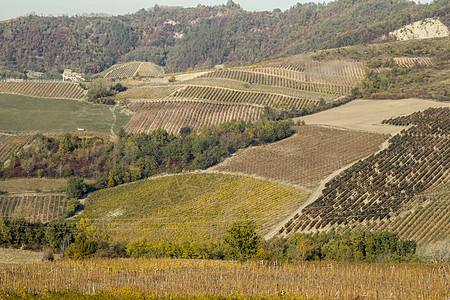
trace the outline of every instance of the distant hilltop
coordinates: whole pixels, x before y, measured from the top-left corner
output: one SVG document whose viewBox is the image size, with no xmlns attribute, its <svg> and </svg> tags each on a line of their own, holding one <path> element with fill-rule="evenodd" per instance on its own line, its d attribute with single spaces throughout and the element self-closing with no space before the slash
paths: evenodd
<svg viewBox="0 0 450 300">
<path fill-rule="evenodd" d="M 449 36 L 449 32 L 448 27 L 438 20 L 429 18 L 424 20 L 415 22 L 407 25 L 401 28 L 390 33 L 390 37 L 391 36 L 400 41 L 403 40 L 420 39 L 441 37 L 445 37 Z"/>
</svg>

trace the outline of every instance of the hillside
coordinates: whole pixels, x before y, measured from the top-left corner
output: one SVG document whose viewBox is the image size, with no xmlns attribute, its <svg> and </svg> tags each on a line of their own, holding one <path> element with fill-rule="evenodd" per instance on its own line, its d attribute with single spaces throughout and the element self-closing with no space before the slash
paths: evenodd
<svg viewBox="0 0 450 300">
<path fill-rule="evenodd" d="M 361 1 L 339 0 L 324 4 L 307 3 L 298 4 L 283 12 L 277 9 L 271 12 L 246 12 L 234 3 L 214 7 L 201 5 L 194 8 L 166 7 L 155 6 L 151 9 L 143 9 L 133 14 L 114 17 L 91 16 L 61 17 L 43 17 L 31 15 L 0 23 L 0 78 L 25 77 L 28 71 L 44 72 L 44 78 L 60 77 L 59 73 L 66 68 L 89 74 L 101 72 L 118 63 L 138 61 L 152 61 L 169 72 L 200 68 L 209 68 L 219 64 L 240 66 L 280 56 L 297 54 L 305 51 L 373 42 L 379 38 L 410 23 L 428 18 L 440 19 L 445 26 L 450 26 L 448 12 L 450 11 L 448 1 L 439 0 L 429 4 L 417 4 L 413 1 L 393 0 L 367 0 Z"/>
<path fill-rule="evenodd" d="M 299 205 L 305 200 L 307 193 L 303 190 L 297 187 L 249 177 L 214 173 L 192 173 L 190 174 L 156 177 L 116 187 L 95 192 L 88 197 L 82 217 L 92 219 L 98 228 L 103 229 L 115 240 L 131 242 L 143 237 L 154 244 L 165 241 L 180 242 L 218 242 L 232 223 L 241 220 L 255 220 L 259 232 L 264 233 L 272 226 L 286 217 Z"/>
<path fill-rule="evenodd" d="M 448 183 L 449 159 L 449 131 L 450 108 L 432 108 L 406 116 L 386 120 L 384 123 L 403 126 L 412 126 L 391 138 L 389 148 L 360 161 L 344 171 L 325 185 L 321 196 L 302 210 L 300 214 L 293 218 L 280 233 L 287 234 L 294 232 L 312 232 L 337 228 L 347 231 L 353 229 L 370 228 L 387 229 L 398 232 L 405 236 L 414 237 L 421 243 L 436 241 L 446 236 L 448 228 L 446 213 L 440 204 L 445 202 L 447 198 L 445 187 L 441 197 L 436 200 L 426 198 L 426 191 Z M 422 211 L 423 207 L 427 207 L 426 212 L 432 214 L 436 213 L 440 218 L 422 219 L 418 215 L 413 219 L 403 220 L 406 222 L 394 222 L 398 218 L 403 218 L 406 211 L 414 214 L 416 210 Z M 422 220 L 428 224 L 433 223 L 424 236 Z M 410 229 L 406 231 L 402 230 L 407 223 Z M 420 197 L 423 192 L 426 199 Z"/>
</svg>

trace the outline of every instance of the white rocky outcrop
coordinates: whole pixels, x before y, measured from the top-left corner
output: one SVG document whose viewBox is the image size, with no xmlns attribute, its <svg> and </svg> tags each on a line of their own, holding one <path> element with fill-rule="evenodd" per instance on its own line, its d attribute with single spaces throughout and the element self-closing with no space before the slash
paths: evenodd
<svg viewBox="0 0 450 300">
<path fill-rule="evenodd" d="M 412 23 L 390 33 L 390 35 L 395 37 L 397 41 L 398 40 L 424 39 L 427 38 L 444 37 L 449 36 L 449 31 L 446 25 L 438 20 L 434 19 L 426 19 L 424 20 Z"/>
</svg>

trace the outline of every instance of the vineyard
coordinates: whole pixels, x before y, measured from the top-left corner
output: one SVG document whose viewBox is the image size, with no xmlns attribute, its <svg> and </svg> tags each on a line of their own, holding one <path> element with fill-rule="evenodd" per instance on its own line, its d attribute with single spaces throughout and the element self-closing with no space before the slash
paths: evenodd
<svg viewBox="0 0 450 300">
<path fill-rule="evenodd" d="M 60 216 L 63 215 L 66 209 L 67 202 L 65 194 L 45 194 L 37 193 L 39 194 L 0 195 L 0 216 L 6 216 L 12 218 L 25 218 L 33 222 L 39 221 L 43 222 L 47 222 Z"/>
<path fill-rule="evenodd" d="M 122 78 L 130 78 L 135 76 L 148 77 L 155 77 L 164 74 L 164 70 L 160 67 L 153 63 L 149 62 L 132 62 L 116 66 L 111 67 L 104 77 L 107 78 L 117 79 Z"/>
<path fill-rule="evenodd" d="M 7 135 L 0 133 L 0 164 L 5 163 L 11 156 L 11 155 L 16 153 L 24 146 L 28 144 L 33 140 L 34 136 L 29 134 Z"/>
<path fill-rule="evenodd" d="M 428 57 L 394 57 L 393 59 L 396 64 L 401 67 L 408 68 L 412 68 L 416 66 L 430 66 L 434 65 L 434 62 L 432 58 Z"/>
<path fill-rule="evenodd" d="M 263 108 L 259 106 L 243 104 L 212 103 L 201 101 L 192 101 L 180 99 L 177 101 L 163 100 L 159 101 L 133 102 L 128 105 L 128 108 L 135 113 L 131 119 L 124 128 L 128 133 L 149 133 L 158 128 L 162 128 L 171 133 L 178 133 L 182 127 L 188 126 L 194 129 L 199 129 L 203 126 L 209 126 L 233 120 L 244 120 L 246 121 L 259 119 L 262 113 Z"/>
<path fill-rule="evenodd" d="M 310 188 L 317 186 L 327 175 L 356 160 L 360 159 L 377 151 L 384 140 L 388 139 L 387 135 L 329 128 L 307 125 L 295 127 L 296 134 L 284 140 L 271 144 L 240 150 L 232 157 L 220 164 L 211 168 L 213 170 L 249 174 L 300 185 Z"/>
<path fill-rule="evenodd" d="M 187 86 L 187 87 L 174 94 L 175 98 L 188 98 L 215 101 L 237 103 L 242 103 L 255 104 L 265 106 L 281 106 L 294 107 L 299 109 L 315 102 L 305 98 L 285 96 L 281 94 L 263 93 L 220 88 L 201 86 Z"/>
<path fill-rule="evenodd" d="M 233 222 L 247 219 L 256 221 L 259 231 L 264 233 L 272 226 L 286 217 L 305 200 L 306 193 L 300 189 L 292 186 L 246 177 L 214 173 L 192 173 L 188 174 L 158 177 L 95 192 L 88 197 L 83 216 L 95 220 L 98 227 L 107 230 L 114 240 L 131 241 L 144 237 L 154 244 L 163 241 L 219 241 Z"/>
<path fill-rule="evenodd" d="M 405 238 L 410 239 L 414 239 L 420 245 L 426 245 L 434 242 L 448 239 L 450 235 L 450 184 L 444 184 L 436 188 L 431 189 L 415 197 L 394 216 L 381 222 L 369 222 L 361 224 L 355 224 L 354 230 L 365 230 L 367 229 L 377 231 L 395 231 Z M 343 227 L 339 227 L 335 229 L 339 232 L 343 232 L 350 229 Z"/>
<path fill-rule="evenodd" d="M 416 196 L 439 185 L 448 183 L 450 168 L 450 108 L 430 108 L 423 112 L 415 113 L 409 116 L 396 118 L 385 121 L 385 123 L 396 125 L 415 125 L 393 137 L 388 148 L 357 163 L 326 184 L 325 188 L 318 200 L 304 208 L 301 213 L 289 222 L 285 229 L 281 230 L 285 234 L 298 231 L 307 232 L 363 223 L 376 222 L 384 223 L 400 214 L 402 210 L 416 202 Z M 430 200 L 424 207 L 436 207 L 424 211 L 432 212 L 436 210 L 440 217 L 449 213 L 439 205 Z M 436 232 L 441 232 L 438 226 L 448 229 L 448 224 L 440 219 L 429 219 Z M 396 223 L 399 227 L 388 226 L 393 231 L 402 231 L 406 236 L 408 232 L 404 232 L 401 223 Z M 422 241 L 433 241 L 431 237 L 423 237 L 416 232 L 418 238 Z M 405 220 L 404 225 L 409 223 Z"/>
<path fill-rule="evenodd" d="M 449 281 L 448 264 L 382 264 L 319 262 L 303 262 L 288 264 L 262 263 L 258 261 L 242 263 L 232 261 L 166 259 L 89 259 L 87 260 L 63 260 L 50 263 L 0 264 L 0 296 L 7 296 L 9 292 L 26 297 L 30 293 L 38 293 L 29 299 L 99 299 L 112 299 L 110 295 L 123 299 L 224 299 L 242 299 L 341 299 L 448 299 Z"/>
<path fill-rule="evenodd" d="M 159 99 L 164 98 L 169 96 L 176 91 L 183 87 L 177 86 L 145 86 L 143 87 L 139 87 L 127 89 L 126 91 L 117 94 L 114 98 L 118 100 L 147 99 Z"/>
<path fill-rule="evenodd" d="M 64 82 L 43 82 L 25 81 L 20 82 L 0 82 L 0 93 L 17 94 L 36 97 L 51 98 L 76 99 L 83 99 L 86 93 L 86 92 L 79 84 Z"/>
</svg>

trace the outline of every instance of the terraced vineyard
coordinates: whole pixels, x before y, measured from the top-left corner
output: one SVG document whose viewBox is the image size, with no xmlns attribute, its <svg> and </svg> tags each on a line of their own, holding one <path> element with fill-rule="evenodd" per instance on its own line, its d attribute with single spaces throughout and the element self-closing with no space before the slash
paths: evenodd
<svg viewBox="0 0 450 300">
<path fill-rule="evenodd" d="M 428 57 L 394 57 L 393 59 L 396 64 L 401 67 L 408 68 L 412 68 L 416 66 L 427 66 L 434 65 L 434 62 L 432 58 Z"/>
<path fill-rule="evenodd" d="M 234 221 L 247 219 L 256 221 L 259 231 L 264 233 L 272 226 L 283 219 L 305 200 L 306 193 L 302 190 L 292 186 L 246 177 L 212 173 L 192 173 L 188 174 L 158 177 L 95 192 L 88 197 L 86 206 L 83 216 L 97 221 L 97 227 L 102 228 L 108 224 L 107 229 L 114 239 L 130 241 L 138 239 L 143 236 L 153 243 L 164 241 L 217 241 L 221 239 L 228 228 Z"/>
<path fill-rule="evenodd" d="M 381 222 L 369 222 L 361 224 L 356 224 L 354 229 L 386 230 L 398 232 L 403 238 L 414 239 L 420 245 L 426 245 L 438 241 L 448 239 L 450 235 L 450 184 L 447 183 L 435 188 L 429 190 L 420 195 L 415 197 L 394 216 Z M 343 232 L 349 229 L 349 227 L 338 227 L 336 231 Z"/>
<path fill-rule="evenodd" d="M 241 69 L 223 70 L 207 73 L 202 77 L 221 78 L 231 79 L 252 84 L 285 87 L 300 90 L 317 92 L 327 94 L 335 94 L 340 95 L 349 94 L 351 89 L 364 78 L 365 72 L 364 64 L 354 62 L 334 61 L 328 62 L 308 61 L 293 63 L 280 62 L 272 63 L 258 67 Z"/>
<path fill-rule="evenodd" d="M 132 102 L 127 107 L 135 113 L 131 119 L 124 128 L 128 133 L 149 133 L 158 128 L 162 128 L 171 133 L 179 133 L 180 129 L 187 126 L 195 129 L 199 129 L 205 125 L 209 126 L 233 120 L 244 120 L 246 121 L 259 119 L 263 111 L 263 107 L 254 105 L 223 103 L 212 103 L 201 101 L 192 101 L 185 99 L 179 99 L 179 101 L 162 100 L 158 101 Z"/>
<path fill-rule="evenodd" d="M 45 82 L 25 81 L 20 82 L 0 82 L 0 93 L 17 94 L 29 96 L 48 98 L 80 99 L 83 99 L 86 93 L 86 92 L 79 84 L 64 82 Z"/>
<path fill-rule="evenodd" d="M 328 229 L 346 225 L 373 222 L 384 222 L 396 216 L 416 201 L 416 196 L 430 188 L 449 183 L 450 161 L 450 108 L 431 108 L 422 112 L 385 121 L 385 123 L 396 125 L 415 125 L 393 137 L 388 148 L 352 166 L 327 184 L 319 199 L 302 210 L 302 213 L 290 221 L 284 233 L 300 231 L 304 232 Z M 394 231 L 400 231 L 407 236 L 398 223 L 398 227 L 388 227 Z M 420 241 L 430 241 L 430 237 L 422 236 L 417 232 Z M 439 219 L 430 219 L 434 226 L 438 226 Z M 448 212 L 440 210 L 439 215 L 444 215 Z"/>
<path fill-rule="evenodd" d="M 106 78 L 110 78 L 114 79 L 119 78 L 130 78 L 135 76 L 150 77 L 155 77 L 164 74 L 163 69 L 155 64 L 150 62 L 129 62 L 131 63 L 126 63 L 118 66 L 114 66 L 110 68 L 110 72 L 109 70 L 104 77 Z"/>
<path fill-rule="evenodd" d="M 271 144 L 239 150 L 236 154 L 222 163 L 211 168 L 211 170 L 241 173 L 254 175 L 292 183 L 311 188 L 318 185 L 327 175 L 356 160 L 360 159 L 377 151 L 383 141 L 387 140 L 388 135 L 369 133 L 365 132 L 335 129 L 316 126 L 306 125 L 295 127 L 296 134 L 284 140 Z"/>
<path fill-rule="evenodd" d="M 281 94 L 277 94 L 257 92 L 253 92 L 229 89 L 201 86 L 188 86 L 174 95 L 175 98 L 187 98 L 214 101 L 237 103 L 244 103 L 261 105 L 266 106 L 283 106 L 299 108 L 300 109 L 314 101 L 304 98 L 286 96 Z"/>
<path fill-rule="evenodd" d="M 36 222 L 36 221 L 47 222 L 59 216 L 63 215 L 66 209 L 67 201 L 65 194 L 19 194 L 17 195 L 7 195 L 0 196 L 0 216 L 5 216 L 13 218 L 25 218 L 31 221 Z"/>
<path fill-rule="evenodd" d="M 29 134 L 7 135 L 0 133 L 0 164 L 4 163 L 5 161 L 9 159 L 12 154 L 16 153 L 24 146 L 30 143 L 33 139 L 35 135 Z"/>
</svg>

